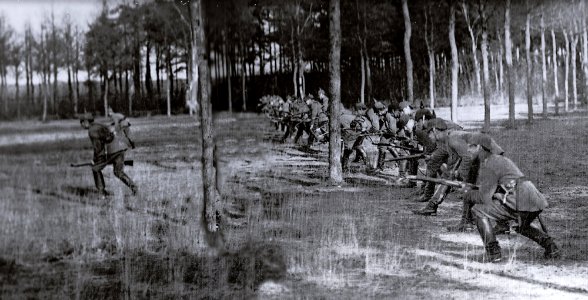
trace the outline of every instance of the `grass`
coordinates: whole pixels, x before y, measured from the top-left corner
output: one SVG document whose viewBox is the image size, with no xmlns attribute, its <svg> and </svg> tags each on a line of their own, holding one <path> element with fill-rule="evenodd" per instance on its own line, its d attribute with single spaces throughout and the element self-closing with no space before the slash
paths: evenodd
<svg viewBox="0 0 588 300">
<path fill-rule="evenodd" d="M 459 199 L 449 199 L 440 207 L 440 216 L 428 218 L 413 215 L 410 211 L 423 205 L 409 201 L 412 191 L 366 179 L 354 180 L 339 188 L 327 184 L 326 148 L 308 153 L 293 145 L 272 142 L 279 133 L 262 121 L 262 116 L 244 114 L 231 117 L 219 115 L 217 140 L 224 177 L 223 193 L 227 211 L 226 230 L 229 252 L 220 255 L 207 248 L 199 223 L 201 205 L 199 129 L 190 117 L 132 119 L 137 148 L 127 155 L 135 161 L 135 166 L 125 170 L 140 186 L 140 196 L 132 197 L 129 190 L 114 177 L 110 166 L 104 171 L 107 187 L 115 193 L 107 202 L 95 196 L 90 169 L 69 167 L 69 163 L 87 160 L 92 154 L 87 138 L 55 141 L 32 145 L 0 147 L 0 177 L 3 199 L 0 203 L 0 297 L 4 299 L 27 297 L 101 299 L 136 298 L 360 298 L 392 298 L 415 299 L 426 297 L 449 298 L 467 295 L 489 295 L 496 291 L 481 284 L 462 280 L 459 273 L 488 274 L 499 279 L 501 273 L 520 276 L 535 274 L 532 264 L 541 264 L 542 250 L 530 241 L 516 237 L 500 237 L 507 263 L 497 266 L 482 265 L 471 260 L 483 251 L 478 236 L 472 234 L 444 239 L 445 226 L 458 219 Z M 587 235 L 577 228 L 588 226 L 583 199 L 588 193 L 581 188 L 587 154 L 573 152 L 587 142 L 581 130 L 588 121 L 579 118 L 564 121 L 558 120 L 538 121 L 531 127 L 522 127 L 517 131 L 495 129 L 492 134 L 524 172 L 551 198 L 552 207 L 544 214 L 568 260 L 554 266 L 571 266 L 588 259 Z M 69 122 L 53 124 L 52 130 L 73 130 Z M 28 132 L 45 132 L 42 125 L 28 124 Z M 19 126 L 5 125 L 1 129 L 9 133 Z M 449 276 L 446 269 L 451 267 L 455 275 Z"/>
</svg>

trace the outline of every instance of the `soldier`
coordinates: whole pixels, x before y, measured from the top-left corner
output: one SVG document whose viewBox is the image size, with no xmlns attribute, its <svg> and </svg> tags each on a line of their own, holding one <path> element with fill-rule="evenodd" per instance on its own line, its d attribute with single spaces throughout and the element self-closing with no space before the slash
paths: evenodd
<svg viewBox="0 0 588 300">
<path fill-rule="evenodd" d="M 80 117 L 81 127 L 87 130 L 94 149 L 92 172 L 96 187 L 99 193 L 103 197 L 108 196 L 110 193 L 105 190 L 104 178 L 101 170 L 111 163 L 113 166 L 114 175 L 129 187 L 134 195 L 138 193 L 138 189 L 134 182 L 124 173 L 124 154 L 129 147 L 134 148 L 134 145 L 128 137 L 128 133 L 130 124 L 122 114 L 111 114 L 111 122 L 112 129 L 102 124 L 94 123 L 94 119 L 92 115 L 88 113 Z"/>
<path fill-rule="evenodd" d="M 468 147 L 468 141 L 480 133 L 475 133 L 457 130 L 449 130 L 448 125 L 443 119 L 436 119 L 427 122 L 428 137 L 436 143 L 436 148 L 431 154 L 427 163 L 427 176 L 432 177 L 437 177 L 442 165 L 446 163 L 448 172 L 444 172 L 444 177 L 456 177 L 470 183 L 475 183 L 477 172 L 475 168 L 471 171 L 473 162 L 471 154 L 467 151 Z M 429 184 L 424 196 L 428 202 L 426 207 L 420 210 L 412 211 L 416 214 L 431 216 L 435 216 L 437 212 L 437 208 L 443 201 L 446 196 L 450 191 L 449 187 L 443 186 L 443 190 L 435 189 L 435 185 Z M 501 154 L 505 151 L 493 141 L 492 151 L 497 154 Z M 469 216 L 469 210 L 464 207 L 462 220 L 472 220 Z M 461 223 L 455 228 L 449 230 L 464 230 L 463 225 L 466 225 Z"/>
<path fill-rule="evenodd" d="M 310 96 L 306 99 L 306 103 L 310 109 L 310 124 L 309 131 L 308 146 L 311 146 L 316 138 L 317 140 L 321 141 L 323 136 L 329 131 L 325 128 L 328 124 L 329 119 L 327 114 L 327 110 L 323 106 L 323 104 L 313 98 L 311 94 Z"/>
<path fill-rule="evenodd" d="M 343 171 L 346 172 L 349 170 L 349 159 L 354 150 L 356 152 L 356 162 L 357 162 L 363 159 L 367 165 L 367 155 L 362 146 L 363 138 L 364 137 L 359 135 L 363 133 L 368 129 L 363 124 L 370 124 L 366 117 L 367 107 L 364 103 L 357 103 L 355 106 L 355 113 L 347 112 L 341 114 L 340 121 L 342 131 L 341 131 L 343 143 L 343 151 L 341 160 Z"/>
<path fill-rule="evenodd" d="M 493 141 L 488 135 L 482 134 L 473 137 L 469 142 L 468 151 L 481 162 L 478 176 L 479 190 L 465 191 L 464 200 L 473 205 L 472 212 L 475 218 L 476 224 L 486 250 L 486 260 L 492 262 L 501 261 L 501 251 L 490 222 L 495 222 L 516 220 L 519 226 L 518 233 L 536 242 L 545 249 L 544 258 L 555 259 L 560 257 L 561 253 L 554 241 L 546 232 L 535 228 L 530 225 L 548 205 L 544 195 L 540 193 L 532 182 L 528 180 L 516 165 L 509 158 L 492 153 Z"/>
</svg>

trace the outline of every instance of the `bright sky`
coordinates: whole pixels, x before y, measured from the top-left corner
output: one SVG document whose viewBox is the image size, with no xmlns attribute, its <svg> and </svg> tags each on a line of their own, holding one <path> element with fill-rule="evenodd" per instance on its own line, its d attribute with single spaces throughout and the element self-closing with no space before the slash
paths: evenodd
<svg viewBox="0 0 588 300">
<path fill-rule="evenodd" d="M 87 24 L 97 17 L 101 10 L 102 5 L 102 1 L 98 0 L 0 0 L 0 12 L 6 19 L 8 23 L 16 31 L 17 35 L 22 36 L 24 32 L 25 26 L 29 21 L 34 32 L 39 32 L 42 21 L 50 18 L 52 10 L 55 16 L 56 24 L 61 24 L 65 15 L 69 14 L 73 23 L 80 26 L 84 31 L 87 29 Z"/>
</svg>

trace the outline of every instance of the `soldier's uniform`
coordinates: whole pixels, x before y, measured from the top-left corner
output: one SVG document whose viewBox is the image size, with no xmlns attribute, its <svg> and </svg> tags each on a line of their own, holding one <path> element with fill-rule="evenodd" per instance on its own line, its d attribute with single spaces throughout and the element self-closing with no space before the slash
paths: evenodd
<svg viewBox="0 0 588 300">
<path fill-rule="evenodd" d="M 479 190 L 468 191 L 463 195 L 467 202 L 473 204 L 472 212 L 476 219 L 476 224 L 485 246 L 487 256 L 489 261 L 496 261 L 501 259 L 500 247 L 496 239 L 490 221 L 500 222 L 514 220 L 519 222 L 518 233 L 534 241 L 544 248 L 546 258 L 556 258 L 560 257 L 560 251 L 550 236 L 546 233 L 530 225 L 548 205 L 544 195 L 540 193 L 532 182 L 528 180 L 516 165 L 509 159 L 501 155 L 491 153 L 492 141 L 488 135 L 479 135 L 469 141 L 470 145 L 480 145 L 481 148 L 476 156 L 479 157 L 481 163 L 478 178 Z"/>
<path fill-rule="evenodd" d="M 363 141 L 361 134 L 368 130 L 371 126 L 366 125 L 370 123 L 366 116 L 367 107 L 363 104 L 359 103 L 355 107 L 355 113 L 344 109 L 339 120 L 340 121 L 342 140 L 343 151 L 341 160 L 343 171 L 348 171 L 349 159 L 354 150 L 357 152 L 356 156 L 358 159 L 364 159 L 367 164 L 367 155 L 362 148 L 361 144 Z M 361 156 L 365 155 L 365 157 Z"/>
<path fill-rule="evenodd" d="M 130 124 L 122 114 L 115 114 L 111 115 L 113 130 L 103 124 L 93 123 L 93 117 L 89 114 L 85 114 L 79 120 L 89 122 L 88 134 L 93 146 L 94 152 L 92 171 L 96 188 L 101 195 L 107 195 L 105 188 L 105 184 L 103 175 L 101 171 L 109 164 L 113 165 L 114 175 L 130 188 L 135 195 L 138 191 L 137 186 L 124 172 L 124 155 L 126 150 L 135 146 L 127 136 Z"/>
<path fill-rule="evenodd" d="M 329 130 L 325 128 L 328 124 L 329 119 L 327 114 L 327 110 L 324 109 L 323 104 L 311 98 L 307 100 L 307 104 L 310 110 L 310 121 L 311 119 L 310 127 L 310 131 L 308 141 L 308 146 L 312 145 L 315 139 L 320 137 L 324 135 Z"/>
<path fill-rule="evenodd" d="M 427 164 L 427 176 L 432 177 L 438 177 L 441 170 L 442 165 L 446 163 L 447 171 L 440 175 L 448 179 L 454 179 L 453 176 L 456 176 L 458 180 L 462 180 L 469 183 L 475 183 L 477 174 L 477 163 L 473 160 L 471 155 L 468 151 L 468 142 L 480 134 L 458 130 L 449 130 L 448 123 L 441 119 L 433 119 L 436 121 L 430 120 L 427 124 L 427 131 L 436 130 L 440 132 L 439 138 L 436 142 L 435 150 L 431 154 Z M 428 184 L 423 198 L 428 202 L 426 207 L 420 210 L 412 211 L 416 214 L 425 215 L 436 215 L 437 209 L 451 190 L 449 187 L 443 185 L 436 189 L 436 185 Z M 462 214 L 462 221 L 466 221 L 471 220 L 470 211 L 465 205 Z M 492 151 L 497 154 L 501 154 L 504 152 L 500 146 L 492 140 L 493 146 Z"/>
</svg>

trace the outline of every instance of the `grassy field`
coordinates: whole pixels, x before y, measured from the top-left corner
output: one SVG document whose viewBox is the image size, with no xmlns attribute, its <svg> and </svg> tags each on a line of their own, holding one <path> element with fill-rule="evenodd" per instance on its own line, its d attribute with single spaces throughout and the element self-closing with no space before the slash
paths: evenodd
<svg viewBox="0 0 588 300">
<path fill-rule="evenodd" d="M 507 153 L 549 198 L 551 206 L 544 214 L 551 233 L 563 250 L 564 259 L 556 262 L 543 260 L 541 247 L 517 235 L 499 236 L 506 262 L 499 264 L 483 264 L 478 261 L 483 249 L 478 233 L 448 233 L 444 227 L 459 220 L 460 201 L 453 195 L 441 205 L 438 217 L 414 216 L 410 211 L 424 205 L 413 201 L 414 190 L 400 187 L 390 180 L 364 175 L 361 165 L 354 165 L 343 186 L 327 185 L 327 150 L 325 144 L 308 149 L 291 143 L 277 143 L 280 135 L 260 114 L 216 115 L 217 143 L 220 150 L 229 252 L 219 254 L 207 248 L 199 223 L 201 205 L 199 129 L 194 119 L 184 116 L 170 118 L 156 117 L 131 120 L 137 148 L 127 155 L 136 165 L 125 169 L 141 188 L 138 196 L 132 196 L 130 190 L 115 178 L 110 167 L 104 170 L 107 188 L 115 194 L 105 201 L 95 195 L 90 169 L 70 168 L 69 163 L 90 160 L 92 151 L 86 135 L 76 121 L 59 121 L 46 125 L 33 122 L 0 124 L 0 178 L 2 198 L 0 202 L 0 298 L 159 299 L 305 298 L 352 299 L 360 298 L 441 299 L 588 298 L 588 213 L 588 189 L 586 185 L 588 135 L 585 130 L 588 120 L 582 114 L 536 121 L 533 125 L 520 125 L 517 131 L 501 129 L 499 121 L 491 132 Z M 479 124 L 473 121 L 467 126 L 474 127 Z"/>
</svg>

